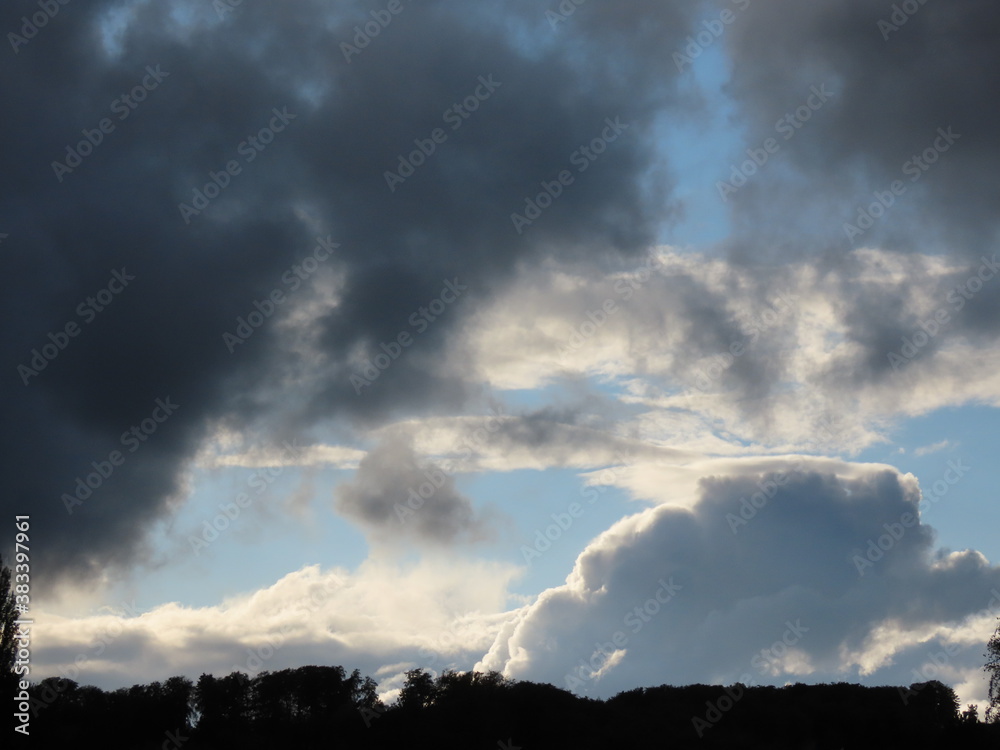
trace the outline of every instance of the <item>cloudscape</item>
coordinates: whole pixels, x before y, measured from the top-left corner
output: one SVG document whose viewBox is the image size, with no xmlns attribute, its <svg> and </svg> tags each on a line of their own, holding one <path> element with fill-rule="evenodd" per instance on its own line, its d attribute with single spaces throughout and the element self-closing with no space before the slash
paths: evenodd
<svg viewBox="0 0 1000 750">
<path fill-rule="evenodd" d="M 372 675 L 390 702 L 411 669 L 494 671 L 600 699 L 646 685 L 830 683 L 901 686 L 938 678 L 965 703 L 988 703 L 984 650 L 1000 615 L 996 434 L 1000 396 L 1000 101 L 1000 11 L 993 2 L 814 0 L 463 2 L 452 0 L 18 0 L 1 10 L 0 260 L 3 264 L 3 560 L 15 559 L 15 517 L 28 516 L 32 680 L 58 675 L 107 689 L 167 678 L 338 664 Z"/>
</svg>

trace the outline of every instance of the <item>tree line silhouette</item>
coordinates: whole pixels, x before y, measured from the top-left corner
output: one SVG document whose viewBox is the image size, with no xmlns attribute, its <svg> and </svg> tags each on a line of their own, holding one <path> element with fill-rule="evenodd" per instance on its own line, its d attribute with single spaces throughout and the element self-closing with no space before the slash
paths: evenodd
<svg viewBox="0 0 1000 750">
<path fill-rule="evenodd" d="M 604 700 L 581 697 L 551 685 L 510 680 L 497 673 L 447 671 L 436 677 L 420 669 L 409 671 L 397 700 L 387 707 L 378 699 L 376 681 L 338 666 L 308 666 L 253 675 L 236 671 L 222 678 L 203 673 L 196 683 L 183 677 L 108 691 L 62 678 L 48 678 L 30 687 L 33 747 L 64 748 L 87 736 L 107 747 L 140 750 L 147 748 L 330 748 L 519 748 L 695 747 L 842 748 L 996 748 L 1000 742 L 1000 722 L 981 723 L 972 707 L 961 713 L 953 689 L 935 680 L 904 687 L 866 687 L 847 683 L 772 687 L 690 685 L 637 688 Z"/>
</svg>

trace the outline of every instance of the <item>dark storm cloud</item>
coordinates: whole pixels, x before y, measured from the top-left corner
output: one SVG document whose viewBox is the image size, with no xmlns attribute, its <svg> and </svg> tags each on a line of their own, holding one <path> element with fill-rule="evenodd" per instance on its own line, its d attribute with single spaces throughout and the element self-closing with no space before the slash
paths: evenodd
<svg viewBox="0 0 1000 750">
<path fill-rule="evenodd" d="M 665 52 L 684 36 L 686 10 L 626 2 L 614 13 L 593 3 L 555 31 L 535 3 L 478 10 L 458 1 L 413 3 L 348 64 L 341 49 L 375 5 L 300 1 L 244 4 L 220 15 L 209 3 L 68 3 L 0 66 L 5 113 L 0 122 L 0 231 L 5 232 L 4 456 L 8 471 L 3 506 L 8 514 L 32 513 L 39 562 L 49 575 L 89 579 L 110 564 L 125 565 L 144 553 L 144 531 L 183 494 L 181 472 L 212 424 L 272 426 L 281 438 L 338 415 L 375 425 L 390 415 L 460 404 L 465 395 L 458 376 L 440 371 L 437 354 L 465 312 L 456 304 L 359 397 L 348 382 L 359 361 L 409 329 L 408 316 L 437 297 L 446 279 L 468 284 L 468 311 L 503 285 L 517 263 L 550 254 L 633 253 L 649 242 L 665 207 L 665 193 L 640 187 L 652 159 L 651 116 L 676 98 Z M 290 350 L 271 319 L 231 354 L 220 338 L 274 289 L 284 290 L 283 274 L 327 235 L 340 244 L 332 270 L 344 275 L 339 307 L 311 323 L 316 357 Z M 630 128 L 522 237 L 508 218 L 568 164 L 572 154 L 618 116 Z M 181 406 L 69 516 L 60 498 L 122 446 L 121 434 L 150 416 L 156 398 L 170 397 Z M 80 324 L 79 334 L 25 386 L 17 369 L 71 321 Z M 448 138 L 392 193 L 384 175 L 439 127 Z M 89 322 L 78 317 L 76 306 L 104 288 L 112 271 L 124 267 L 136 280 Z M 445 112 L 478 92 L 489 77 L 498 84 L 455 131 Z M 17 33 L 39 6 L 24 1 L 0 11 L 0 29 Z M 295 382 L 301 411 L 276 419 L 289 382 Z M 194 193 L 213 180 L 225 187 L 205 205 Z M 517 29 L 530 31 L 541 43 L 533 47 Z M 257 148 L 247 139 L 268 127 Z M 66 150 L 86 151 L 79 161 Z"/>
<path fill-rule="evenodd" d="M 751 146 L 756 136 L 773 135 L 776 121 L 803 103 L 811 87 L 825 83 L 833 93 L 828 102 L 797 128 L 775 159 L 805 172 L 809 190 L 800 183 L 761 180 L 763 201 L 752 204 L 766 213 L 754 223 L 769 228 L 770 211 L 785 207 L 820 220 L 823 230 L 833 230 L 827 246 L 850 247 L 840 224 L 857 219 L 856 207 L 871 203 L 873 191 L 886 191 L 893 180 L 901 180 L 909 189 L 860 242 L 878 240 L 896 248 L 931 248 L 942 241 L 966 257 L 978 255 L 981 243 L 995 238 L 996 218 L 997 122 L 1000 106 L 991 94 L 1000 82 L 1000 52 L 994 43 L 1000 24 L 1000 10 L 988 0 L 971 0 L 959 3 L 873 3 L 864 1 L 800 3 L 779 0 L 756 4 L 740 16 L 726 37 L 734 62 L 730 93 L 738 100 Z M 933 146 L 942 127 L 961 137 L 926 168 L 910 160 Z M 906 20 L 895 32 L 881 24 L 894 18 Z M 901 15 L 894 10 L 900 4 L 917 12 Z M 773 171 L 768 164 L 761 176 Z"/>
<path fill-rule="evenodd" d="M 992 94 L 1000 83 L 1000 50 L 994 42 L 1000 29 L 1000 8 L 987 0 L 952 3 L 874 3 L 863 0 L 799 3 L 792 0 L 754 3 L 725 30 L 723 41 L 731 58 L 731 77 L 726 89 L 737 105 L 736 115 L 743 130 L 740 149 L 720 160 L 718 178 L 729 179 L 732 167 L 750 158 L 744 149 L 760 150 L 767 137 L 775 138 L 779 150 L 747 178 L 746 185 L 727 197 L 735 232 L 726 242 L 732 258 L 753 273 L 764 274 L 788 259 L 811 259 L 821 271 L 849 275 L 857 260 L 849 254 L 852 248 L 877 247 L 908 253 L 949 254 L 957 270 L 941 281 L 941 307 L 949 291 L 969 278 L 996 251 L 998 190 L 1000 105 Z M 872 287 L 855 279 L 840 286 L 849 310 L 843 321 L 855 354 L 828 373 L 830 385 L 879 383 L 895 376 L 887 355 L 899 349 L 924 320 L 919 311 L 901 303 L 905 290 L 871 296 Z M 946 327 L 949 341 L 965 336 L 975 345 L 996 345 L 998 295 L 987 291 L 968 302 Z M 810 94 L 820 88 L 831 93 L 818 108 L 809 108 Z M 928 355 L 945 343 L 940 337 L 923 350 Z"/>
<path fill-rule="evenodd" d="M 649 182 L 659 163 L 652 127 L 665 114 L 691 115 L 701 103 L 678 94 L 674 52 L 684 48 L 696 8 L 686 3 L 585 3 L 555 26 L 534 1 L 476 7 L 444 0 L 409 4 L 347 62 L 343 47 L 382 5 L 295 0 L 278 5 L 246 2 L 221 15 L 207 3 L 70 3 L 4 62 L 0 212 L 6 266 L 4 373 L 4 455 L 12 470 L 5 508 L 34 513 L 47 570 L 90 577 L 108 562 L 125 563 L 143 553 L 144 530 L 182 494 L 182 470 L 214 424 L 290 438 L 322 420 L 374 427 L 395 416 L 461 407 L 470 394 L 467 377 L 441 354 L 457 327 L 523 269 L 546 255 L 587 262 L 609 253 L 637 256 L 674 210 L 667 181 Z M 753 271 L 757 261 L 818 256 L 822 270 L 850 272 L 842 224 L 902 173 L 911 157 L 932 145 L 941 127 L 962 136 L 860 240 L 903 250 L 947 248 L 966 264 L 948 283 L 969 279 L 995 234 L 996 190 L 996 11 L 989 3 L 926 4 L 891 34 L 878 25 L 893 9 L 859 2 L 798 4 L 782 1 L 751 4 L 724 33 L 733 60 L 731 87 L 749 146 L 774 133 L 775 120 L 804 102 L 812 87 L 827 84 L 834 94 L 734 198 L 733 257 L 759 280 L 761 306 L 773 293 L 772 270 Z M 318 279 L 338 274 L 338 300 L 291 333 L 269 319 L 231 354 L 220 339 L 275 289 L 289 293 L 283 274 L 309 257 L 320 236 L 340 244 Z M 849 317 L 845 338 L 860 345 L 854 360 L 838 364 L 859 381 L 889 377 L 885 349 L 920 323 L 912 308 L 867 298 Z M 156 399 L 169 397 L 181 406 L 70 517 L 59 498 L 122 446 L 121 434 L 149 417 Z M 693 352 L 724 352 L 744 330 L 709 293 L 685 287 L 677 320 L 690 327 Z M 616 117 L 629 126 L 522 234 L 509 220 Z M 785 368 L 774 336 L 734 363 L 722 377 L 740 388 L 748 409 L 757 409 Z M 996 295 L 985 291 L 968 302 L 949 330 L 987 344 L 995 340 Z M 72 320 L 80 333 L 24 387 L 18 369 Z M 358 395 L 349 378 L 404 332 L 415 340 Z M 76 309 L 122 267 L 136 279 L 89 322 Z M 196 216 L 178 209 L 231 163 L 239 167 L 214 178 L 226 186 Z M 450 280 L 469 289 L 433 321 L 420 315 Z M 0 11 L 0 30 L 17 32 L 39 6 L 25 2 Z M 70 173 L 51 168 L 86 136 L 102 140 Z M 401 183 L 385 177 L 420 146 L 435 148 Z M 309 298 L 304 290 L 275 312 L 278 320 Z M 141 84 L 143 100 L 123 109 L 123 96 Z M 101 19 L 118 22 L 116 34 L 101 33 Z M 256 149 L 247 137 L 272 128 Z M 110 57 L 100 47 L 106 37 L 117 47 Z"/>
</svg>

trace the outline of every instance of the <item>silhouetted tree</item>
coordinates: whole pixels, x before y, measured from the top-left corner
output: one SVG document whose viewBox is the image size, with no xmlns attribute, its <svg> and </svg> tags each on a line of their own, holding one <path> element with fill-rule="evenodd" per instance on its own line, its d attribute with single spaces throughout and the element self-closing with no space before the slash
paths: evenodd
<svg viewBox="0 0 1000 750">
<path fill-rule="evenodd" d="M 0 684 L 4 689 L 5 696 L 8 691 L 8 686 L 17 680 L 13 671 L 16 658 L 17 646 L 15 639 L 16 629 L 15 621 L 18 617 L 18 611 L 15 605 L 15 596 L 11 583 L 12 579 L 11 570 L 3 564 L 2 556 L 0 556 Z"/>
<path fill-rule="evenodd" d="M 252 708 L 251 712 L 257 726 L 263 731 L 269 733 L 278 731 L 291 723 L 296 712 L 295 699 L 290 689 L 290 669 L 276 672 L 263 671 L 255 678 L 251 695 Z"/>
<path fill-rule="evenodd" d="M 239 730 L 241 732 L 247 727 L 250 716 L 250 694 L 249 687 L 250 679 L 245 673 L 234 672 L 226 677 L 220 679 L 208 674 L 201 674 L 194 692 L 196 708 L 199 714 L 199 726 L 204 732 L 211 734 L 225 727 L 227 731 Z"/>
<path fill-rule="evenodd" d="M 351 687 L 351 699 L 356 708 L 366 708 L 370 710 L 382 710 L 384 707 L 381 701 L 378 697 L 377 690 L 378 686 L 376 681 L 369 676 L 362 677 L 359 669 L 354 669 L 349 679 L 349 683 Z"/>
<path fill-rule="evenodd" d="M 986 722 L 1000 721 L 1000 623 L 988 643 L 986 652 L 987 662 L 984 668 L 990 674 L 989 687 L 989 698 L 990 702 L 985 714 Z"/>
<path fill-rule="evenodd" d="M 432 704 L 436 693 L 435 681 L 431 675 L 421 669 L 412 669 L 405 673 L 404 686 L 401 691 L 399 699 L 400 707 L 406 710 L 411 710 L 425 708 Z"/>
<path fill-rule="evenodd" d="M 185 677 L 175 676 L 168 679 L 163 685 L 160 703 L 159 722 L 166 726 L 182 729 L 190 727 L 193 710 L 194 686 L 191 680 Z"/>
<path fill-rule="evenodd" d="M 352 691 L 346 680 L 345 671 L 342 666 L 305 666 L 292 671 L 293 687 L 299 712 L 299 718 L 304 722 L 318 722 L 342 705 L 349 703 Z"/>
<path fill-rule="evenodd" d="M 3 564 L 3 556 L 0 554 L 0 675 L 6 676 L 13 674 L 15 657 L 17 650 L 17 645 L 14 640 L 15 626 L 14 622 L 17 618 L 17 609 L 14 605 L 14 588 L 10 584 L 11 579 L 10 568 Z"/>
<path fill-rule="evenodd" d="M 910 692 L 916 694 L 909 699 L 915 710 L 915 715 L 928 727 L 936 730 L 945 729 L 957 723 L 959 718 L 960 703 L 953 689 L 937 680 L 933 680 L 923 683 L 916 683 L 910 686 Z"/>
</svg>

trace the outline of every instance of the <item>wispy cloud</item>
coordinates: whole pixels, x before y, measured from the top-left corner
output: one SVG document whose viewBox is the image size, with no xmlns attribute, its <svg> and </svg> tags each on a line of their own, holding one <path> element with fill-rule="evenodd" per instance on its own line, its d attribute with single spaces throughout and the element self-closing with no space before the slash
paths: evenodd
<svg viewBox="0 0 1000 750">
<path fill-rule="evenodd" d="M 922 456 L 958 447 L 958 444 L 946 439 L 936 443 L 919 447 L 914 449 L 914 454 L 917 456 Z"/>
</svg>

